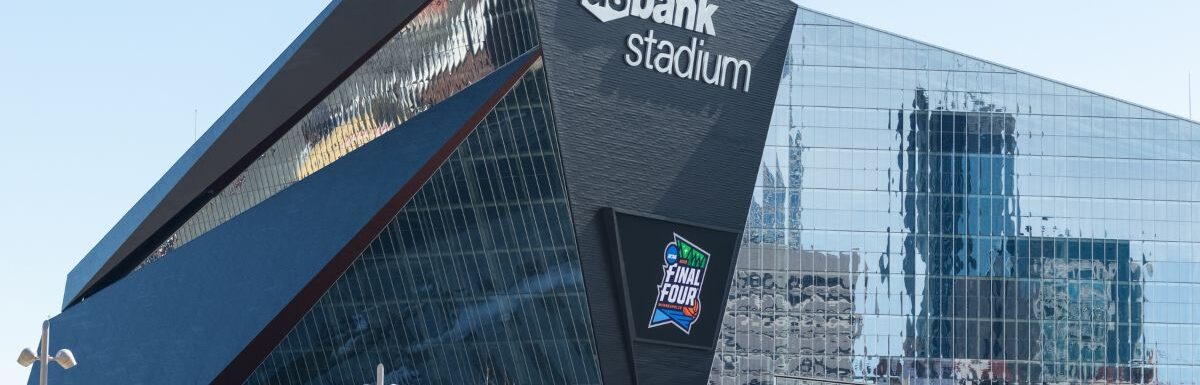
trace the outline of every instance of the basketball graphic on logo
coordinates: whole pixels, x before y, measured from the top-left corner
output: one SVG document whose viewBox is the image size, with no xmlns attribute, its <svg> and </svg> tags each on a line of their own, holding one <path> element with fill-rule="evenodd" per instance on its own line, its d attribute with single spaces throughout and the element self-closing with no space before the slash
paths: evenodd
<svg viewBox="0 0 1200 385">
<path fill-rule="evenodd" d="M 699 312 L 700 308 L 700 303 L 698 299 L 694 300 L 692 306 L 686 307 L 683 310 L 684 314 L 689 317 L 696 318 Z"/>
</svg>

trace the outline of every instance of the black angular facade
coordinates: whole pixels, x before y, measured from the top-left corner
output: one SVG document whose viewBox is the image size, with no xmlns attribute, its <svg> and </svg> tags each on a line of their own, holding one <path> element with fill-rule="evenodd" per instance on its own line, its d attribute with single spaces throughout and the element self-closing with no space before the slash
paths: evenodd
<svg viewBox="0 0 1200 385">
<path fill-rule="evenodd" d="M 379 365 L 386 384 L 1193 384 L 1200 375 L 1200 275 L 1199 178 L 1196 123 L 774 0 L 431 0 L 425 1 L 335 0 L 68 275 L 62 313 L 51 320 L 54 346 L 72 348 L 82 364 L 70 370 L 50 368 L 54 384 L 375 384 Z"/>
</svg>

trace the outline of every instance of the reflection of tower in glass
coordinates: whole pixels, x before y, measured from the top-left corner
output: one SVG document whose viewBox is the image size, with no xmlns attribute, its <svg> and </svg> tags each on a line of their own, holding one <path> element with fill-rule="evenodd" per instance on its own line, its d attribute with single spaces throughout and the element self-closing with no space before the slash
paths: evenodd
<svg viewBox="0 0 1200 385">
<path fill-rule="evenodd" d="M 1141 334 L 1142 311 L 1140 278 L 1129 253 L 1129 241 L 1077 238 L 1062 234 L 1033 235 L 1021 227 L 1015 168 L 1017 149 L 1015 116 L 974 99 L 968 111 L 950 111 L 931 107 L 924 90 L 917 90 L 907 124 L 898 127 L 905 141 L 900 159 L 904 168 L 905 274 L 908 301 L 914 310 L 906 329 L 905 355 L 922 360 L 905 361 L 907 378 L 995 379 L 1007 384 L 1031 381 L 1081 381 L 1110 380 L 1144 383 L 1153 377 L 1153 371 L 1132 365 Z"/>
<path fill-rule="evenodd" d="M 767 165 L 763 163 L 760 172 L 759 190 L 761 194 L 761 198 L 752 200 L 748 220 L 748 228 L 752 230 L 747 235 L 753 243 L 780 244 L 785 240 L 785 229 L 790 218 L 785 217 L 786 209 L 785 199 L 788 185 L 780 173 L 772 171 Z M 774 169 L 779 170 L 778 160 Z"/>
<path fill-rule="evenodd" d="M 1003 251 L 1002 237 L 1015 235 L 1019 226 L 1014 166 L 1016 145 L 1014 116 L 977 102 L 971 112 L 931 110 L 925 91 L 917 90 L 902 153 L 904 168 L 904 221 L 909 234 L 905 241 L 906 284 L 912 305 L 920 311 L 908 327 L 906 350 L 910 355 L 933 358 L 978 358 L 1003 357 L 1003 342 L 997 330 L 1004 326 L 998 318 L 1005 310 L 1001 303 L 988 301 L 1018 289 L 1010 281 L 996 278 L 1011 276 L 1012 262 Z M 922 304 L 916 299 L 917 257 L 924 262 L 926 276 Z M 968 322 L 963 319 L 982 320 Z"/>
</svg>

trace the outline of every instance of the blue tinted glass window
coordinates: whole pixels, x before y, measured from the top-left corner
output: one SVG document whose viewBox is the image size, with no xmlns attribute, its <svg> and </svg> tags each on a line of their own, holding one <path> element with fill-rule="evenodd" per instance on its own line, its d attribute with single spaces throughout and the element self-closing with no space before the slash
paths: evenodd
<svg viewBox="0 0 1200 385">
<path fill-rule="evenodd" d="M 374 383 L 376 364 L 384 364 L 387 383 L 423 384 L 508 383 L 553 384 L 595 384 L 600 382 L 577 251 L 560 172 L 546 86 L 539 61 L 485 119 L 251 376 L 246 384 L 277 384 Z"/>
<path fill-rule="evenodd" d="M 151 263 L 322 168 L 471 84 L 496 68 L 537 46 L 531 5 L 525 0 L 463 0 L 433 2 L 416 15 L 361 66 L 291 128 L 233 181 L 183 224 L 138 266 Z"/>
<path fill-rule="evenodd" d="M 833 380 L 849 383 L 1191 383 L 1200 377 L 1200 362 L 1192 359 L 1200 349 L 1200 220 L 1200 185 L 1196 123 L 803 9 L 798 15 L 758 181 L 747 220 L 743 247 L 710 380 L 714 384 L 805 383 Z"/>
</svg>

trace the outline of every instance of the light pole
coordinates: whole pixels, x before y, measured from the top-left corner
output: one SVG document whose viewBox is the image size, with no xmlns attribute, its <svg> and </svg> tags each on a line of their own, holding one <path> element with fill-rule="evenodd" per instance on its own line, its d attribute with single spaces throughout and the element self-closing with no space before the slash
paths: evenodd
<svg viewBox="0 0 1200 385">
<path fill-rule="evenodd" d="M 376 381 L 375 385 L 385 385 L 385 368 L 383 364 L 379 363 L 376 368 Z M 364 384 L 367 385 L 373 385 L 371 384 Z M 396 385 L 395 383 L 390 385 Z"/>
<path fill-rule="evenodd" d="M 29 348 L 24 348 L 16 361 L 24 367 L 28 367 L 35 362 L 39 362 L 39 385 L 47 385 L 48 364 L 51 360 L 55 362 L 65 369 L 69 369 L 75 366 L 77 362 L 69 349 L 62 349 L 57 352 L 54 357 L 49 357 L 49 319 L 43 322 L 40 346 L 40 354 L 35 354 L 33 350 Z"/>
</svg>

